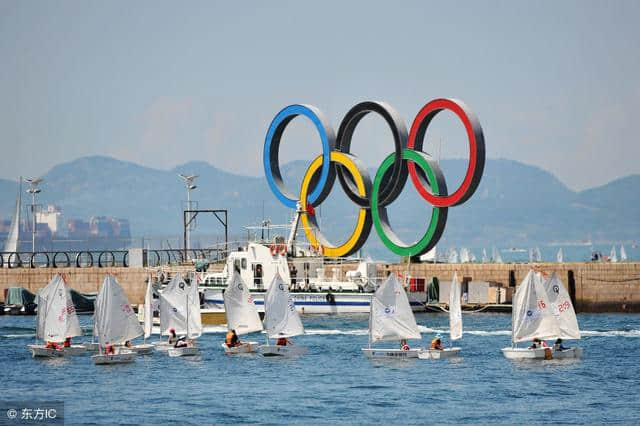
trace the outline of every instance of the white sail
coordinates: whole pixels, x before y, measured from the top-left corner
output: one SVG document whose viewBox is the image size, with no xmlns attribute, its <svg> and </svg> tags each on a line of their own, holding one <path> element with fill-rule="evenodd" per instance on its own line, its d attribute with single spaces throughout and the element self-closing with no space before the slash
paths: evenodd
<svg viewBox="0 0 640 426">
<path fill-rule="evenodd" d="M 538 262 L 542 262 L 542 257 L 541 252 L 539 247 L 536 247 L 534 253 L 535 251 L 535 261 Z"/>
<path fill-rule="evenodd" d="M 199 297 L 197 286 L 194 281 L 191 285 L 186 283 L 181 274 L 176 274 L 172 279 L 160 296 L 160 315 L 161 333 L 165 335 L 169 334 L 169 330 L 173 327 L 178 335 L 186 335 L 190 338 L 194 338 L 199 337 L 202 333 L 202 328 Z"/>
<path fill-rule="evenodd" d="M 20 222 L 21 200 L 21 192 L 22 178 L 20 178 L 16 203 L 14 214 L 12 219 L 11 226 L 4 245 L 4 252 L 8 252 L 6 253 L 7 259 L 5 259 L 5 264 L 8 265 L 9 259 L 8 261 L 9 253 L 18 252 L 18 245 Z"/>
<path fill-rule="evenodd" d="M 142 335 L 143 331 L 140 325 L 137 317 L 130 305 L 127 297 L 113 275 L 107 275 L 104 280 L 96 300 L 94 316 L 96 317 L 94 322 L 99 342 L 102 347 L 114 344 L 121 344 L 133 339 Z"/>
<path fill-rule="evenodd" d="M 500 253 L 494 245 L 493 250 L 493 255 L 492 253 L 493 261 L 496 263 L 503 263 L 503 261 Z"/>
<path fill-rule="evenodd" d="M 405 291 L 394 274 L 391 274 L 378 289 L 372 298 L 370 318 L 370 342 L 407 339 L 420 339 L 421 335 L 417 325 Z"/>
<path fill-rule="evenodd" d="M 250 333 L 263 330 L 263 326 L 254 302 L 252 297 L 246 285 L 243 281 L 238 272 L 234 270 L 223 296 L 227 321 L 227 326 L 229 330 L 235 330 L 238 335 Z"/>
<path fill-rule="evenodd" d="M 452 248 L 449 253 L 448 259 L 448 263 L 458 263 L 458 254 L 454 247 Z"/>
<path fill-rule="evenodd" d="M 530 340 L 534 338 L 547 339 L 555 337 L 558 333 L 558 329 L 557 324 L 549 304 L 548 296 L 547 296 L 541 274 L 530 270 L 526 277 L 517 289 L 514 298 L 512 306 L 512 341 L 516 343 Z"/>
<path fill-rule="evenodd" d="M 553 336 L 556 338 L 571 339 L 580 339 L 581 337 L 576 315 L 569 295 L 565 287 L 554 272 L 549 279 L 545 281 L 544 285 L 552 310 L 557 322 L 558 330 L 557 335 Z"/>
<path fill-rule="evenodd" d="M 482 263 L 486 263 L 488 262 L 488 258 L 487 253 L 484 247 L 482 250 Z"/>
<path fill-rule="evenodd" d="M 37 329 L 36 333 L 38 337 L 47 341 L 58 342 L 62 342 L 68 337 L 73 337 L 82 335 L 82 331 L 80 327 L 75 308 L 71 297 L 70 290 L 61 275 L 56 274 L 45 288 L 41 289 L 38 295 Z"/>
<path fill-rule="evenodd" d="M 609 258 L 610 262 L 614 262 L 614 263 L 618 261 L 616 250 L 615 246 L 612 246 L 612 247 Z"/>
<path fill-rule="evenodd" d="M 295 307 L 294 302 L 290 295 L 287 285 L 281 277 L 278 271 L 274 277 L 265 296 L 265 319 L 264 324 L 269 338 L 288 337 L 299 335 L 304 333 L 304 328 Z"/>
<path fill-rule="evenodd" d="M 449 292 L 449 311 L 450 333 L 450 337 L 451 341 L 460 339 L 462 336 L 462 329 L 461 296 L 460 282 L 459 281 L 456 272 L 454 274 Z"/>
<path fill-rule="evenodd" d="M 564 262 L 563 257 L 563 252 L 562 248 L 560 248 L 557 253 L 556 259 L 558 263 L 562 263 Z"/>
<path fill-rule="evenodd" d="M 628 260 L 627 256 L 626 251 L 623 245 L 621 245 L 620 248 L 620 261 L 622 261 L 623 262 Z"/>
<path fill-rule="evenodd" d="M 147 289 L 145 294 L 144 313 L 144 338 L 146 339 L 150 337 L 152 332 L 153 306 L 153 295 L 152 280 L 150 275 L 148 281 Z"/>
<path fill-rule="evenodd" d="M 471 261 L 469 251 L 467 248 L 461 248 L 460 253 L 460 263 L 468 263 Z"/>
</svg>

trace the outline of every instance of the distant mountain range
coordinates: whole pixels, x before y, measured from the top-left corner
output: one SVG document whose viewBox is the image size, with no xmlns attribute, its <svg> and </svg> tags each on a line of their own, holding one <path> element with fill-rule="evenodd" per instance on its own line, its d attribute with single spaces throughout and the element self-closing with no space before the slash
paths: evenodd
<svg viewBox="0 0 640 426">
<path fill-rule="evenodd" d="M 539 168 L 508 160 L 490 159 L 486 161 L 484 177 L 476 193 L 467 203 L 449 209 L 448 223 L 441 243 L 442 247 L 456 246 L 481 247 L 526 247 L 558 241 L 639 241 L 640 235 L 640 175 L 628 176 L 599 187 L 577 192 L 570 190 L 551 174 Z M 198 174 L 197 189 L 192 193 L 200 208 L 228 209 L 231 235 L 246 235 L 245 226 L 258 224 L 265 217 L 276 223 L 286 223 L 292 213 L 281 206 L 266 184 L 264 177 L 250 177 L 224 172 L 204 162 L 191 162 L 167 171 L 153 169 L 107 157 L 94 156 L 83 158 L 56 166 L 44 176 L 43 192 L 37 197 L 40 204 L 58 204 L 67 218 L 88 218 L 95 215 L 129 218 L 133 235 L 149 237 L 182 235 L 182 204 L 186 198 L 186 190 L 176 173 Z M 430 209 L 408 182 L 402 195 L 389 209 L 389 215 L 398 234 L 408 240 L 415 240 L 427 225 Z M 317 209 L 320 220 L 329 237 L 347 236 L 357 211 L 336 182 L 332 195 Z M 0 179 L 0 217 L 8 218 L 12 214 L 17 190 L 17 182 Z M 466 160 L 443 160 L 441 164 L 451 193 L 461 181 L 466 167 Z M 283 165 L 282 173 L 293 193 L 307 166 L 302 160 Z M 213 217 L 201 217 L 193 238 L 199 233 L 222 234 L 222 229 Z M 365 251 L 380 254 L 381 243 L 373 230 Z"/>
</svg>

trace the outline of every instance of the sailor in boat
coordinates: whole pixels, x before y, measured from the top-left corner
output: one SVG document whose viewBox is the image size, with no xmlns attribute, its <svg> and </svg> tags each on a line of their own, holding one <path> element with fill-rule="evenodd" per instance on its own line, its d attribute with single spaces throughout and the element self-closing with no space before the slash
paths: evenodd
<svg viewBox="0 0 640 426">
<path fill-rule="evenodd" d="M 285 346 L 293 344 L 291 343 L 293 342 L 285 337 L 279 337 L 276 342 L 276 345 L 279 346 Z"/>
<path fill-rule="evenodd" d="M 131 342 L 132 341 L 127 340 L 124 345 L 124 346 L 128 348 L 132 348 L 133 346 Z"/>
<path fill-rule="evenodd" d="M 435 350 L 443 350 L 441 338 L 438 334 L 433 340 L 432 340 L 430 349 Z"/>
<path fill-rule="evenodd" d="M 52 349 L 59 350 L 59 351 L 63 350 L 61 346 L 57 343 L 52 341 L 48 341 L 50 342 L 47 342 L 46 347 L 48 349 Z"/>
<path fill-rule="evenodd" d="M 540 339 L 536 337 L 536 338 L 533 339 L 532 344 L 529 348 L 530 349 L 542 348 L 546 348 L 548 347 L 548 343 L 547 345 L 546 341 Z"/>
<path fill-rule="evenodd" d="M 400 342 L 401 349 L 405 351 L 411 350 L 408 344 L 406 339 L 402 339 Z"/>
<path fill-rule="evenodd" d="M 115 354 L 115 346 L 110 344 L 105 347 L 105 355 Z"/>
<path fill-rule="evenodd" d="M 174 347 L 177 348 L 189 347 L 193 347 L 193 341 L 185 336 L 180 336 L 175 343 Z"/>
<path fill-rule="evenodd" d="M 235 329 L 233 329 L 229 331 L 228 330 L 225 340 L 227 347 L 232 348 L 230 347 L 240 346 L 241 344 L 237 335 Z"/>
<path fill-rule="evenodd" d="M 178 339 L 176 332 L 174 328 L 171 328 L 169 331 L 170 335 L 169 333 L 168 343 L 171 345 L 175 345 Z"/>
<path fill-rule="evenodd" d="M 71 337 L 67 337 L 64 342 L 63 345 L 64 348 L 67 348 L 71 347 Z"/>
<path fill-rule="evenodd" d="M 562 351 L 570 349 L 571 348 L 564 347 L 562 343 L 563 342 L 561 338 L 558 338 L 555 342 L 553 348 L 556 351 Z"/>
</svg>

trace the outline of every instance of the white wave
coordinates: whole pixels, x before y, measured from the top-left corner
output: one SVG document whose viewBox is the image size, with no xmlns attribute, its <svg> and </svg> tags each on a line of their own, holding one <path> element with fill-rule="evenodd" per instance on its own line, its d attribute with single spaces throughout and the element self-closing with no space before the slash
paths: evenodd
<svg viewBox="0 0 640 426">
<path fill-rule="evenodd" d="M 35 335 L 35 333 L 31 333 L 27 334 L 10 334 L 1 336 L 1 337 L 8 338 L 17 338 L 30 337 L 34 337 Z"/>
<path fill-rule="evenodd" d="M 636 338 L 640 337 L 640 330 L 603 330 L 597 331 L 585 330 L 581 330 L 582 336 L 607 337 L 625 337 Z"/>
</svg>

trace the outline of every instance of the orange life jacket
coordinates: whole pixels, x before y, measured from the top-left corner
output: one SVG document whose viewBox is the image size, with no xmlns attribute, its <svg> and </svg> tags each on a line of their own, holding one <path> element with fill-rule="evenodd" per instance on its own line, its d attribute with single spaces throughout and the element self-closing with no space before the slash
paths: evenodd
<svg viewBox="0 0 640 426">
<path fill-rule="evenodd" d="M 228 331 L 226 335 L 225 342 L 228 347 L 231 347 L 233 343 L 233 333 L 230 331 Z"/>
<path fill-rule="evenodd" d="M 431 349 L 441 349 L 441 342 L 437 339 L 433 339 L 431 343 Z"/>
</svg>

